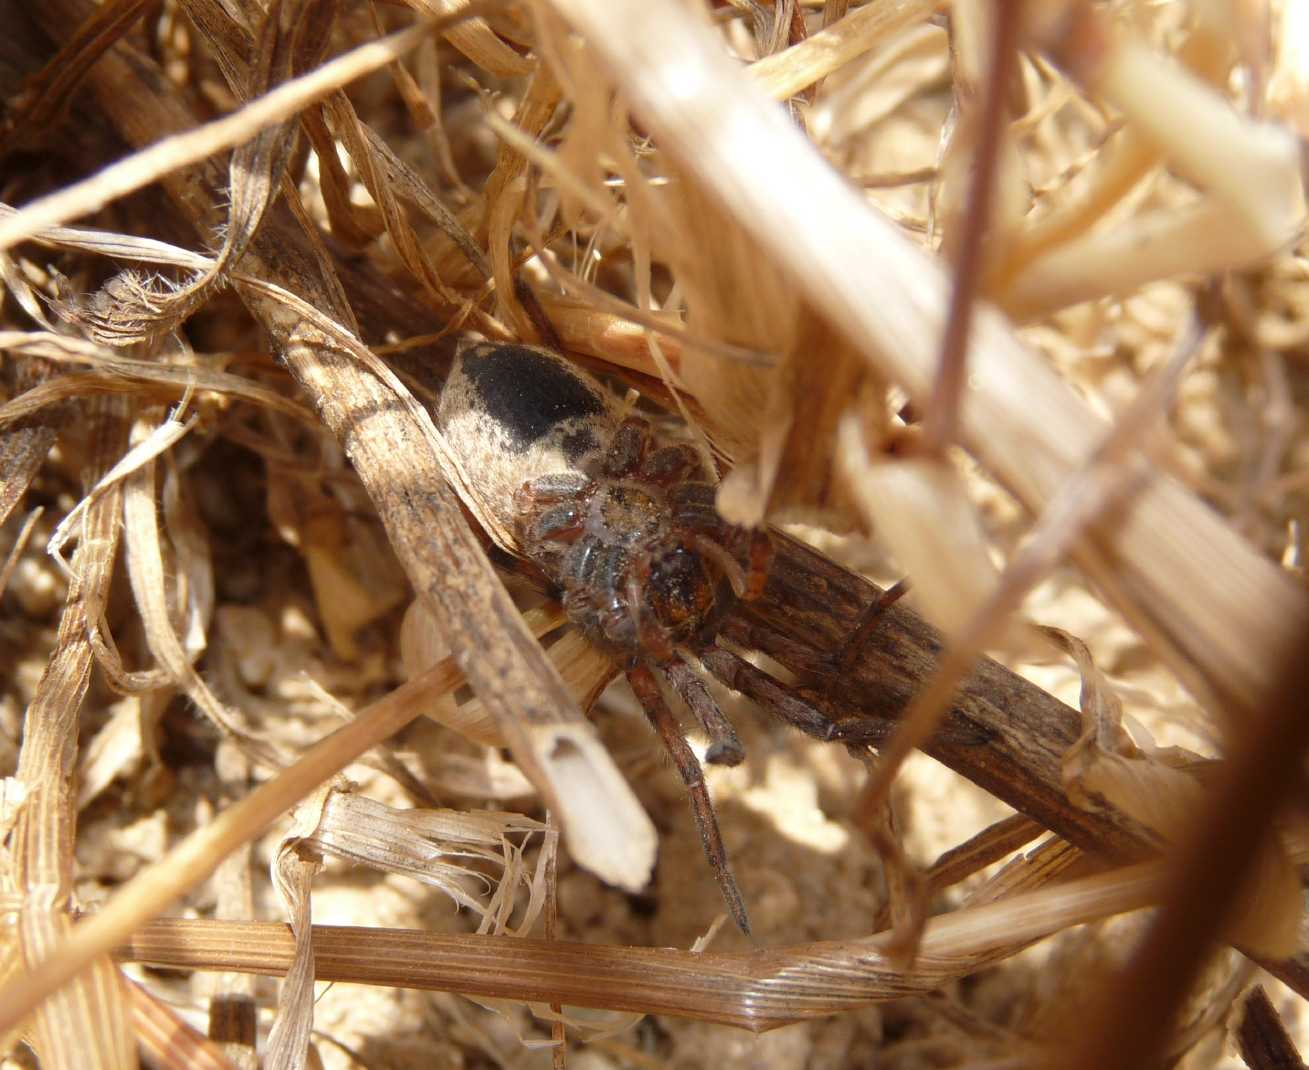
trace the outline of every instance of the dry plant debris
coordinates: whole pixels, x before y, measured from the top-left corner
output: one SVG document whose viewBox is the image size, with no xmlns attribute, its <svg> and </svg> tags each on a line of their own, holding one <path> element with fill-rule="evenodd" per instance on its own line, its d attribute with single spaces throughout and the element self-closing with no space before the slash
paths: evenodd
<svg viewBox="0 0 1309 1070">
<path fill-rule="evenodd" d="M 1304 688 L 1309 280 L 1304 161 L 1309 128 L 1309 4 L 1302 0 L 871 0 L 465 0 L 385 6 L 319 0 L 3 1 L 0 46 L 0 1029 L 9 1066 L 539 1066 L 1299 1066 L 1309 954 L 1302 942 Z M 498 491 L 434 417 L 454 352 L 470 340 L 546 346 L 602 378 L 614 412 L 637 415 L 720 477 L 715 507 L 733 525 L 772 529 L 773 560 L 762 597 L 734 604 L 677 689 L 723 707 L 744 744 L 742 764 L 706 775 L 754 937 L 720 927 L 722 907 L 677 782 L 618 677 L 626 666 L 567 626 Z"/>
</svg>

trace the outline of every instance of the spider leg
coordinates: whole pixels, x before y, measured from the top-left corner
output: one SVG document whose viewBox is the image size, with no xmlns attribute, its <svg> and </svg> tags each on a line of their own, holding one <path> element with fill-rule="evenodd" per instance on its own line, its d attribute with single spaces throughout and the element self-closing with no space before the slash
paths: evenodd
<svg viewBox="0 0 1309 1070">
<path fill-rule="evenodd" d="M 739 598 L 744 598 L 747 593 L 747 576 L 739 563 L 721 543 L 706 535 L 697 532 L 692 539 L 692 545 L 702 556 L 712 562 L 728 581 L 735 595 Z"/>
<path fill-rule="evenodd" d="M 691 502 L 706 505 L 713 509 L 716 500 L 717 492 L 717 486 L 703 479 L 686 481 L 671 487 L 668 493 L 669 500 L 673 502 Z"/>
<path fill-rule="evenodd" d="M 603 462 L 603 470 L 606 477 L 621 478 L 631 476 L 639 469 L 645 456 L 650 434 L 649 424 L 638 418 L 628 418 L 623 421 L 614 435 Z"/>
<path fill-rule="evenodd" d="M 581 499 L 592 491 L 595 483 L 582 472 L 551 472 L 527 481 L 515 492 L 514 502 L 520 513 L 525 509 Z"/>
<path fill-rule="evenodd" d="M 640 477 L 645 481 L 663 487 L 670 487 L 688 480 L 703 480 L 703 470 L 699 456 L 693 446 L 682 444 L 660 447 L 647 456 L 641 466 Z"/>
<path fill-rule="evenodd" d="M 883 746 L 895 731 L 895 723 L 869 718 L 840 721 L 832 718 L 810 701 L 811 695 L 783 685 L 730 650 L 716 644 L 700 652 L 700 659 L 705 668 L 726 686 L 755 700 L 763 709 L 812 738 L 825 742 L 838 742 L 853 746 Z"/>
<path fill-rule="evenodd" d="M 700 722 L 709 737 L 710 745 L 706 754 L 706 762 L 734 767 L 744 760 L 745 752 L 734 728 L 702 681 L 685 661 L 675 659 L 662 667 L 675 689 Z"/>
<path fill-rule="evenodd" d="M 525 535 L 525 540 L 529 546 L 536 545 L 546 542 L 571 542 L 576 540 L 584 529 L 585 521 L 583 508 L 575 502 L 565 502 L 554 506 L 539 514 L 528 523 Z"/>
<path fill-rule="evenodd" d="M 672 636 L 651 614 L 645 611 L 642 593 L 643 585 L 648 578 L 648 568 L 642 573 L 628 577 L 626 588 L 627 608 L 634 628 L 638 646 L 656 661 L 661 663 L 673 660 L 675 647 Z"/>
<path fill-rule="evenodd" d="M 749 936 L 750 928 L 743 900 L 731 870 L 701 766 L 684 738 L 676 721 L 664 701 L 652 672 L 646 665 L 639 664 L 627 669 L 626 675 L 649 720 L 660 736 L 688 790 L 694 817 L 705 852 L 729 911 L 740 930 Z"/>
<path fill-rule="evenodd" d="M 550 543 L 572 543 L 579 537 L 585 525 L 585 507 L 583 499 L 593 490 L 594 482 L 580 473 L 547 473 L 523 484 L 514 494 L 514 503 L 518 521 L 518 534 L 531 553 L 533 546 L 545 553 Z"/>
<path fill-rule="evenodd" d="M 720 516 L 710 500 L 706 502 L 704 491 L 713 489 L 691 483 L 683 493 L 672 498 L 672 515 L 675 523 L 693 531 L 696 549 L 714 562 L 729 581 L 737 597 L 747 601 L 755 600 L 763 593 L 773 555 L 772 541 L 764 529 L 746 530 L 732 525 Z M 744 568 L 737 556 L 744 556 Z"/>
</svg>

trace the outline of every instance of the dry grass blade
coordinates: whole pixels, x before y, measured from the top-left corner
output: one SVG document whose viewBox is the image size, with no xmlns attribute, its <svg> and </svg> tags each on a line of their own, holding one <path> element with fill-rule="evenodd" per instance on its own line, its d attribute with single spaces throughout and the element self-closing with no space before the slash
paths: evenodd
<svg viewBox="0 0 1309 1070">
<path fill-rule="evenodd" d="M 74 318 L 84 323 L 93 339 L 122 347 L 158 337 L 175 330 L 225 282 L 226 268 L 240 260 L 258 228 L 278 186 L 292 151 L 294 128 L 289 121 L 259 130 L 254 136 L 241 142 L 233 152 L 229 167 L 229 206 L 222 244 L 208 269 L 179 287 L 156 283 L 129 270 L 109 280 L 102 290 L 80 305 Z M 293 51 L 287 40 L 295 29 L 282 26 L 283 5 L 274 4 L 264 18 L 256 45 L 246 94 L 257 97 L 289 76 Z"/>
<path fill-rule="evenodd" d="M 36 387 L 0 406 L 0 429 L 64 398 L 75 397 L 96 379 L 105 391 L 128 389 L 123 382 L 166 387 L 170 395 L 212 393 L 246 401 L 286 415 L 304 424 L 312 424 L 314 419 L 310 411 L 282 394 L 243 377 L 224 372 L 184 365 L 171 366 L 155 361 L 135 360 L 81 339 L 44 332 L 18 332 L 0 331 L 0 349 L 42 357 L 50 361 L 66 364 L 87 364 L 94 370 L 90 378 L 63 376 Z"/>
<path fill-rule="evenodd" d="M 294 957 L 286 973 L 286 983 L 281 986 L 276 1017 L 269 1036 L 265 1064 L 272 1070 L 301 1070 L 306 1063 L 313 1020 L 314 983 L 316 974 L 315 945 L 311 923 L 311 881 L 321 867 L 321 857 L 310 850 L 302 854 L 292 843 L 284 843 L 274 863 L 274 882 L 290 920 L 290 926 L 295 945 Z"/>
<path fill-rule="evenodd" d="M 1042 835 L 1041 826 L 1024 815 L 1016 814 L 990 827 L 965 843 L 957 846 L 936 860 L 925 875 L 930 890 L 937 891 L 956 883 L 998 861 Z"/>
<path fill-rule="evenodd" d="M 545 832 L 544 824 L 513 814 L 482 811 L 424 810 L 398 810 L 351 792 L 328 789 L 301 819 L 302 833 L 293 838 L 295 848 L 303 853 L 335 856 L 387 872 L 402 873 L 440 889 L 454 901 L 480 917 L 483 928 L 518 935 L 530 931 L 540 907 L 529 900 L 520 923 L 512 929 L 505 924 L 516 903 L 517 883 L 531 896 L 532 873 L 522 864 L 522 849 L 509 838 Z M 500 879 L 481 878 L 472 882 L 487 894 L 481 895 L 465 886 L 480 871 L 471 867 L 478 862 L 500 869 Z"/>
<path fill-rule="evenodd" d="M 905 28 L 929 17 L 938 5 L 931 0 L 897 0 L 891 3 L 868 4 L 830 24 L 818 33 L 780 52 L 762 58 L 749 66 L 750 73 L 768 93 L 777 99 L 784 100 L 801 92 Z"/>
<path fill-rule="evenodd" d="M 79 714 L 90 680 L 93 658 L 87 625 L 104 598 L 116 555 L 121 490 L 113 489 L 95 499 L 85 511 L 74 566 L 74 581 L 61 617 L 55 650 L 26 713 L 24 738 L 16 776 L 28 791 L 10 836 L 5 877 L 7 890 L 22 895 L 16 921 L 16 957 L 29 972 L 44 958 L 50 948 L 67 939 L 72 926 L 69 910 L 73 893 L 75 810 L 73 774 Z M 91 1065 L 108 1068 L 135 1066 L 135 1050 L 118 971 L 100 949 L 88 971 L 42 1007 L 33 1026 L 34 1043 L 45 1065 L 62 1068 Z M 127 420 L 121 406 L 112 402 L 100 406 L 92 425 L 85 486 L 95 486 L 126 444 Z M 91 1052 L 79 1040 L 88 1035 L 98 1038 Z M 1 1032 L 26 1015 L 15 1015 Z"/>
<path fill-rule="evenodd" d="M 31 538 L 33 532 L 43 513 L 43 509 L 39 507 L 30 513 L 24 522 L 15 540 L 13 545 L 0 568 L 0 597 L 2 597 L 17 565 Z"/>
<path fill-rule="evenodd" d="M 77 31 L 59 54 L 52 58 L 42 70 L 31 78 L 21 97 L 14 102 L 0 127 L 0 151 L 7 149 L 11 143 L 40 138 L 45 127 L 56 119 L 98 58 L 120 38 L 155 5 L 156 0 L 115 0 L 96 9 Z"/>
<path fill-rule="evenodd" d="M 37 385 L 0 407 L 0 425 L 20 433 L 28 429 L 14 426 L 41 414 L 46 409 L 67 403 L 72 399 L 100 394 L 111 395 L 148 395 L 150 390 L 147 385 L 114 377 L 108 378 L 98 373 L 87 372 L 68 374 Z M 28 470 L 24 453 L 19 456 L 14 472 L 17 487 L 21 482 L 22 473 Z M 40 461 L 48 450 L 50 443 L 46 443 L 46 448 L 36 460 Z"/>
<path fill-rule="evenodd" d="M 887 936 L 738 953 L 692 952 L 474 936 L 444 937 L 418 931 L 317 926 L 314 935 L 319 978 L 458 991 L 497 998 L 534 999 L 549 991 L 564 1005 L 672 1014 L 763 1031 L 872 1002 L 928 991 L 1007 955 L 1057 929 L 1143 906 L 1158 891 L 1159 865 L 1141 865 L 963 910 L 929 921 L 913 968 L 897 968 L 886 954 Z M 121 953 L 131 960 L 184 969 L 211 965 L 281 975 L 291 966 L 295 944 L 283 926 L 171 920 L 153 923 L 124 943 Z"/>
<path fill-rule="evenodd" d="M 464 17 L 444 33 L 451 43 L 479 66 L 492 73 L 508 77 L 529 74 L 532 69 L 530 62 L 511 48 L 495 34 L 482 16 Z M 462 12 L 471 5 L 465 0 L 407 0 L 415 10 L 435 16 L 441 13 L 452 14 Z"/>
<path fill-rule="evenodd" d="M 1200 5 L 1192 35 L 1179 51 L 1190 70 L 1163 58 L 1135 37 L 1123 37 L 1087 7 L 1071 20 L 1078 29 L 1052 43 L 1054 53 L 1084 86 L 1121 108 L 1130 121 L 1124 139 L 1090 199 L 1053 214 L 1012 250 L 1007 271 L 1012 273 L 1025 257 L 1036 256 L 1009 285 L 996 285 L 997 298 L 1016 317 L 1031 318 L 1108 293 L 1130 293 L 1150 281 L 1188 272 L 1215 272 L 1264 259 L 1290 243 L 1303 228 L 1306 207 L 1300 150 L 1290 130 L 1240 116 L 1209 82 L 1220 88 L 1230 73 L 1230 49 L 1212 38 L 1225 32 Z M 1077 234 L 1090 226 L 1161 158 L 1206 192 L 1203 201 L 1134 218 L 1128 227 Z M 1176 117 L 1183 113 L 1207 131 L 1203 139 L 1183 135 Z M 1245 162 L 1240 169 L 1229 166 L 1234 158 Z M 1087 48 L 1089 40 L 1099 40 L 1099 48 Z"/>
<path fill-rule="evenodd" d="M 154 1064 L 166 1070 L 236 1070 L 214 1043 L 194 1029 L 174 1012 L 135 982 L 127 981 L 126 985 L 133 1010 L 133 1022 L 136 1038 Z"/>
<path fill-rule="evenodd" d="M 85 180 L 24 207 L 13 216 L 0 222 L 0 250 L 4 250 L 52 225 L 63 223 L 93 212 L 121 196 L 222 151 L 245 142 L 358 77 L 384 66 L 421 43 L 429 34 L 467 16 L 463 13 L 405 29 L 380 41 L 368 43 L 295 80 L 283 84 L 233 114 L 191 131 L 176 133 Z M 491 5 L 474 4 L 473 9 Z"/>
<path fill-rule="evenodd" d="M 1309 689 L 1309 663 L 1298 654 L 1286 662 L 1277 692 L 1266 708 L 1245 711 L 1245 729 L 1231 746 L 1231 755 L 1180 846 L 1169 873 L 1166 904 L 1125 968 L 1121 982 L 1102 991 L 1097 1019 L 1113 1027 L 1089 1031 L 1073 1046 L 1072 1066 L 1082 1070 L 1105 1066 L 1144 1067 L 1153 1065 L 1168 1043 L 1168 1030 L 1211 949 L 1214 934 L 1234 915 L 1258 872 L 1256 863 L 1271 837 L 1274 822 L 1299 779 L 1303 755 L 1309 747 L 1309 720 L 1303 716 L 1302 697 Z"/>
<path fill-rule="evenodd" d="M 43 419 L 34 418 L 24 425 L 13 427 L 0 426 L 0 525 L 5 522 L 15 507 L 22 499 L 57 435 L 63 413 L 46 413 Z M 25 369 L 17 378 L 16 386 L 21 390 L 36 389 L 40 384 L 36 380 L 43 377 L 31 369 Z M 9 407 L 10 401 L 0 407 L 0 413 Z"/>
<path fill-rule="evenodd" d="M 271 769 L 287 764 L 285 757 L 250 733 L 241 716 L 220 702 L 192 664 L 202 650 L 184 647 L 170 603 L 174 585 L 167 581 L 156 500 L 156 471 L 154 459 L 149 459 L 128 476 L 122 507 L 129 578 L 149 648 L 170 680 L 189 696 L 215 725 L 242 744 L 252 757 Z M 149 434 L 151 438 L 166 435 L 167 449 L 186 429 L 172 415 Z M 151 409 L 142 413 L 148 420 Z M 170 426 L 178 430 L 169 435 Z"/>
<path fill-rule="evenodd" d="M 332 268 L 305 219 L 298 235 L 270 222 L 255 238 L 242 266 L 250 278 L 238 282 L 238 290 L 272 336 L 293 373 L 319 405 L 324 421 L 340 439 L 379 509 L 393 546 L 415 587 L 450 625 L 474 688 L 495 715 L 518 760 L 559 814 L 575 857 L 613 881 L 633 887 L 644 882 L 653 863 L 653 832 L 646 818 L 548 660 L 521 621 L 463 519 L 434 454 L 438 444 L 430 420 L 395 377 L 362 345 L 349 327 L 353 318 Z M 354 51 L 359 63 L 336 60 L 248 105 L 262 116 L 247 136 L 276 113 L 267 109 L 285 89 L 300 86 L 309 95 L 288 97 L 304 105 L 381 58 L 418 42 L 427 28 L 419 27 L 394 36 L 374 51 Z M 138 79 L 137 69 L 110 56 L 97 69 L 97 84 L 106 88 L 103 103 L 130 136 L 154 137 L 185 122 L 164 99 L 155 99 L 159 112 L 148 125 L 138 103 L 123 109 L 119 93 Z M 198 200 L 190 184 L 179 180 L 172 190 L 201 231 L 212 226 L 213 205 Z M 586 780 L 610 805 L 598 811 L 582 806 L 559 785 Z M 341 351 L 352 354 L 358 362 L 341 358 Z"/>
<path fill-rule="evenodd" d="M 258 1013 L 255 980 L 247 975 L 228 973 L 212 977 L 216 993 L 210 1002 L 208 1018 L 208 1037 L 224 1056 L 239 1070 L 257 1070 Z M 215 917 L 226 920 L 245 920 L 255 916 L 252 846 L 246 845 L 225 856 L 210 882 L 215 898 Z M 250 763 L 231 740 L 220 742 L 214 766 L 222 786 L 221 805 L 231 805 L 250 789 Z"/>
<path fill-rule="evenodd" d="M 1085 464 L 1051 500 L 1035 526 L 1030 541 L 1015 554 L 994 591 L 945 647 L 939 666 L 912 701 L 895 736 L 883 750 L 880 761 L 860 802 L 871 813 L 885 805 L 898 769 L 912 751 L 923 746 L 938 727 L 957 688 L 982 650 L 997 637 L 1022 600 L 1072 548 L 1088 529 L 1135 494 L 1143 481 L 1141 466 L 1134 456 L 1151 424 L 1158 419 L 1174 395 L 1181 376 L 1198 351 L 1204 336 L 1198 324 L 1192 324 L 1171 360 L 1142 391 Z"/>
</svg>

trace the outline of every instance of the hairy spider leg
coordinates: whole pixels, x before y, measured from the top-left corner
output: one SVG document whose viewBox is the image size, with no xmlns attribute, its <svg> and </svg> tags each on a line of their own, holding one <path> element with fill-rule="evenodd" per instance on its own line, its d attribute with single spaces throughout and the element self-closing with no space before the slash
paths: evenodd
<svg viewBox="0 0 1309 1070">
<path fill-rule="evenodd" d="M 578 607 L 595 610 L 602 621 L 601 629 L 606 636 L 622 645 L 629 645 L 640 636 L 639 626 L 633 615 L 632 580 L 626 577 L 628 556 L 624 547 L 599 544 L 593 552 L 594 564 L 590 566 L 589 581 L 570 592 L 567 598 L 575 599 Z M 632 628 L 630 636 L 624 636 L 624 626 Z M 639 602 L 639 590 L 636 596 Z"/>
<path fill-rule="evenodd" d="M 583 530 L 585 518 L 584 499 L 593 489 L 593 482 L 580 472 L 549 473 L 526 482 L 515 492 L 514 503 L 520 526 L 518 533 L 529 553 L 538 552 L 553 558 L 563 552 L 564 547 L 578 538 Z M 551 506 L 542 512 L 540 506 Z"/>
<path fill-rule="evenodd" d="M 585 509 L 575 502 L 565 502 L 549 508 L 532 519 L 528 525 L 526 535 L 529 544 L 540 544 L 546 542 L 558 542 L 565 543 L 573 541 L 583 533 L 585 522 Z"/>
<path fill-rule="evenodd" d="M 695 545 L 706 557 L 715 562 L 728 579 L 738 597 L 748 601 L 759 597 L 765 586 L 772 555 L 772 542 L 764 531 L 758 530 L 746 533 L 723 519 L 714 506 L 715 489 L 707 484 L 690 483 L 674 488 L 669 495 L 674 523 L 695 533 Z M 744 568 L 738 558 L 739 546 L 743 538 L 747 539 L 744 556 L 746 563 Z"/>
<path fill-rule="evenodd" d="M 555 472 L 542 475 L 527 481 L 515 492 L 514 503 L 520 515 L 539 506 L 579 500 L 590 494 L 594 487 L 594 482 L 590 477 L 580 472 Z"/>
<path fill-rule="evenodd" d="M 878 625 L 883 614 L 909 591 L 909 579 L 901 579 L 880 593 L 863 612 L 855 628 L 845 640 L 833 657 L 839 671 L 846 672 L 862 658 L 866 644 Z"/>
<path fill-rule="evenodd" d="M 691 529 L 718 543 L 727 549 L 739 544 L 744 534 L 746 538 L 744 578 L 740 586 L 733 582 L 739 597 L 748 602 L 762 595 L 766 583 L 773 554 L 772 541 L 764 529 L 756 529 L 745 532 L 724 520 L 718 512 L 714 503 L 716 492 L 711 485 L 700 483 L 687 483 L 673 489 L 669 495 L 675 522 Z"/>
<path fill-rule="evenodd" d="M 556 567 L 560 558 L 567 550 L 569 545 L 581 537 L 585 524 L 585 510 L 583 505 L 577 502 L 563 502 L 549 508 L 533 517 L 527 522 L 525 531 L 520 529 L 520 537 L 526 550 L 543 567 Z M 530 513 L 519 516 L 531 517 Z"/>
<path fill-rule="evenodd" d="M 649 454 L 641 466 L 640 475 L 643 480 L 657 486 L 667 488 L 688 480 L 700 480 L 704 475 L 699 456 L 692 446 L 683 444 L 662 447 Z"/>
<path fill-rule="evenodd" d="M 769 712 L 792 727 L 817 740 L 824 742 L 836 742 L 854 746 L 880 746 L 886 743 L 894 729 L 894 724 L 869 718 L 845 722 L 834 720 L 817 708 L 778 684 L 768 675 L 725 647 L 715 644 L 700 653 L 700 660 L 706 670 L 728 687 L 754 698 L 766 693 Z"/>
<path fill-rule="evenodd" d="M 692 544 L 699 553 L 717 566 L 718 570 L 726 577 L 734 593 L 739 598 L 746 594 L 746 574 L 740 564 L 728 549 L 716 539 L 697 532 L 692 538 Z"/>
<path fill-rule="evenodd" d="M 749 532 L 750 539 L 747 554 L 745 590 L 740 597 L 746 601 L 753 601 L 762 595 L 766 585 L 774 551 L 772 540 L 763 529 L 755 529 Z"/>
<path fill-rule="evenodd" d="M 692 810 L 704 851 L 729 911 L 740 930 L 748 936 L 751 932 L 744 902 L 731 870 L 701 766 L 682 734 L 679 726 L 663 699 L 653 673 L 646 665 L 636 665 L 626 670 L 626 676 L 652 725 L 659 734 L 683 781 L 690 797 Z"/>
<path fill-rule="evenodd" d="M 684 504 L 693 504 L 707 507 L 717 517 L 715 503 L 717 491 L 712 484 L 700 481 L 689 481 L 673 487 L 668 493 L 669 501 L 675 505 Z"/>
<path fill-rule="evenodd" d="M 677 658 L 661 667 L 679 695 L 700 722 L 709 738 L 710 743 L 705 758 L 708 763 L 729 766 L 739 765 L 746 754 L 733 726 L 699 677 L 685 661 Z"/>
<path fill-rule="evenodd" d="M 620 478 L 631 476 L 638 471 L 644 459 L 650 436 L 650 429 L 646 421 L 636 418 L 628 418 L 622 422 L 613 437 L 603 463 L 603 471 L 606 476 Z"/>
</svg>

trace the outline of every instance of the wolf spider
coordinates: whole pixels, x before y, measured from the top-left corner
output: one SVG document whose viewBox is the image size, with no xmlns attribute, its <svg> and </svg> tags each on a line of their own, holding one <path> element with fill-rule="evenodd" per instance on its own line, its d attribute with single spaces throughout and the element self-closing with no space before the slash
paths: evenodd
<svg viewBox="0 0 1309 1070">
<path fill-rule="evenodd" d="M 728 908 L 741 931 L 750 933 L 744 902 L 731 871 L 701 766 L 661 694 L 655 673 L 663 674 L 698 719 L 710 740 L 706 761 L 733 766 L 745 758 L 736 732 L 683 654 L 697 654 L 713 643 L 720 622 L 733 597 L 752 600 L 762 592 L 772 549 L 767 534 L 730 525 L 716 513 L 714 486 L 708 482 L 695 450 L 686 445 L 652 446 L 651 427 L 643 420 L 629 417 L 620 424 L 593 475 L 578 470 L 543 475 L 525 483 L 514 497 L 522 548 L 559 590 L 566 616 L 595 644 L 618 658 L 638 700 L 669 753 L 689 793 L 700 838 Z"/>
</svg>

